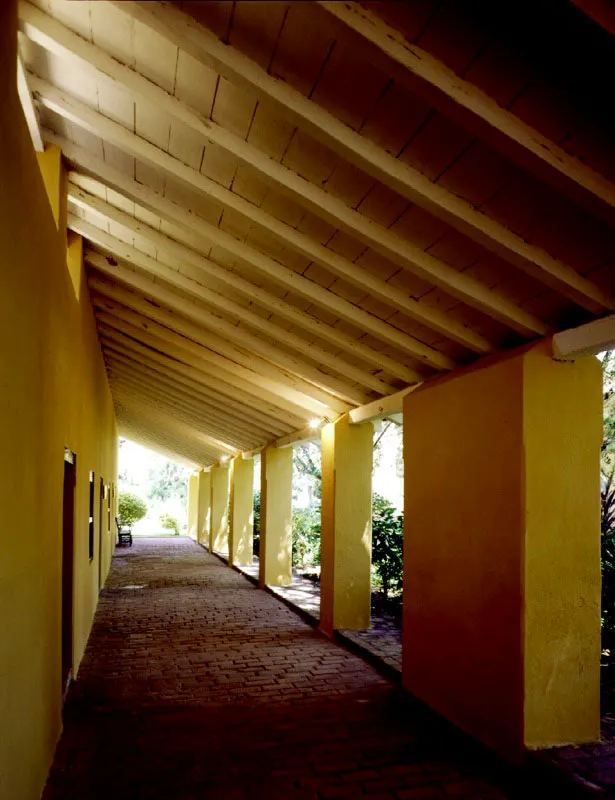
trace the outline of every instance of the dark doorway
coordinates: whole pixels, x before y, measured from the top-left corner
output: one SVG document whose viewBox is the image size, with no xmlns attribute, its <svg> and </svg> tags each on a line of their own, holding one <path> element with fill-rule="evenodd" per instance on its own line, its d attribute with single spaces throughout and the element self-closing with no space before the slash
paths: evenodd
<svg viewBox="0 0 615 800">
<path fill-rule="evenodd" d="M 99 531 L 98 554 L 98 587 L 99 593 L 102 588 L 102 566 L 103 544 L 103 531 L 105 527 L 104 501 L 106 497 L 107 490 L 102 477 L 99 480 Z"/>
<path fill-rule="evenodd" d="M 73 656 L 73 564 L 74 542 L 75 491 L 76 483 L 76 455 L 66 448 L 64 458 L 63 511 L 62 544 L 62 609 L 61 613 L 62 629 L 62 694 L 64 698 L 72 676 Z"/>
</svg>

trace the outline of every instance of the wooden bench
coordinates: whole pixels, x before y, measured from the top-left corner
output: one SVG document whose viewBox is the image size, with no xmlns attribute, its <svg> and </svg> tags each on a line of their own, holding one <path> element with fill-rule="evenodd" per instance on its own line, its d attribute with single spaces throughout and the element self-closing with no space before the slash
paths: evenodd
<svg viewBox="0 0 615 800">
<path fill-rule="evenodd" d="M 131 526 L 122 524 L 119 518 L 120 517 L 116 517 L 116 522 L 118 533 L 118 546 L 129 545 L 127 546 L 132 546 L 132 535 Z"/>
</svg>

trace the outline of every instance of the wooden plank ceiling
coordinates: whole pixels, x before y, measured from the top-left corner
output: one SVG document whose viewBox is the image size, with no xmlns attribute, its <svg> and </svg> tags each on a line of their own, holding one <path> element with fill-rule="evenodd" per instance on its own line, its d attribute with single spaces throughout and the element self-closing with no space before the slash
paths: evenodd
<svg viewBox="0 0 615 800">
<path fill-rule="evenodd" d="M 204 466 L 304 428 L 310 420 L 339 414 L 482 357 L 611 313 L 615 308 L 615 206 L 613 124 L 600 83 L 615 52 L 610 34 L 572 4 L 417 0 L 405 3 L 293 2 L 81 2 L 40 0 L 20 3 L 20 52 L 45 142 L 61 146 L 69 172 L 69 230 L 84 237 L 89 286 L 122 434 Z"/>
</svg>

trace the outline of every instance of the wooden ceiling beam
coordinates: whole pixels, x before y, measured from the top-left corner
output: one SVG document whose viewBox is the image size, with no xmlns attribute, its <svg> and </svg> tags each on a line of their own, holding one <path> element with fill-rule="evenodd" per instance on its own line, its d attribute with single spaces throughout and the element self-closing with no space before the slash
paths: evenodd
<svg viewBox="0 0 615 800">
<path fill-rule="evenodd" d="M 369 334 L 393 346 L 435 369 L 442 370 L 452 369 L 456 363 L 449 357 L 360 308 L 316 283 L 274 261 L 263 256 L 259 268 L 260 272 L 268 278 L 342 318 Z M 105 219 L 114 221 L 132 232 L 146 237 L 161 251 L 181 263 L 189 262 L 209 275 L 278 312 L 297 318 L 297 310 L 292 311 L 290 306 L 267 292 L 217 264 L 190 247 L 158 231 L 112 205 L 69 183 L 68 198 L 73 204 L 95 212 Z M 304 317 L 303 312 L 299 312 L 298 324 Z"/>
<path fill-rule="evenodd" d="M 272 430 L 287 432 L 291 427 L 250 406 L 245 405 L 234 397 L 220 394 L 203 382 L 198 374 L 194 374 L 185 365 L 167 359 L 159 353 L 150 354 L 131 339 L 122 339 L 118 331 L 108 331 L 104 325 L 98 324 L 98 331 L 101 344 L 105 351 L 133 363 L 142 364 L 144 368 L 158 377 L 162 376 L 183 392 L 187 391 L 196 397 L 200 402 L 208 405 L 215 415 L 227 413 L 230 422 L 235 422 L 239 419 L 243 424 L 256 430 L 264 435 L 270 435 Z"/>
<path fill-rule="evenodd" d="M 288 422 L 285 418 L 286 414 L 281 414 L 277 408 L 274 412 L 263 403 L 239 399 L 235 388 L 214 380 L 201 371 L 181 361 L 176 360 L 160 351 L 152 349 L 147 346 L 114 328 L 98 322 L 99 334 L 114 341 L 129 351 L 138 358 L 142 358 L 158 364 L 160 368 L 172 374 L 177 373 L 190 379 L 200 385 L 223 403 L 233 402 L 239 407 L 246 418 L 260 420 L 264 427 L 271 431 L 276 430 L 281 435 L 296 427 L 296 422 Z"/>
<path fill-rule="evenodd" d="M 271 258 L 227 233 L 206 222 L 191 211 L 126 176 L 67 140 L 45 130 L 45 139 L 61 147 L 63 154 L 85 171 L 97 178 L 103 186 L 107 186 L 165 219 L 167 229 L 177 222 L 184 234 L 188 231 L 240 258 L 261 271 L 278 270 L 280 265 Z M 336 331 L 323 331 L 324 323 L 306 316 L 291 306 L 252 286 L 249 293 L 257 291 L 260 298 L 282 316 L 286 316 L 296 324 L 314 331 L 320 330 L 319 336 L 330 340 L 340 347 L 350 347 L 354 354 L 408 382 L 418 379 L 410 377 L 410 371 L 391 359 L 378 355 L 376 362 L 374 351 Z M 335 269 L 331 263 L 327 265 L 334 273 L 349 279 L 353 274 L 361 284 L 363 271 L 352 262 L 328 250 L 340 269 Z M 460 337 L 452 336 L 450 326 L 448 327 L 449 338 L 457 338 L 464 345 L 477 352 L 487 352 L 492 345 L 466 328 Z M 74 185 L 84 188 L 84 176 L 74 172 L 70 176 Z M 401 290 L 390 287 L 398 297 L 407 297 Z M 365 284 L 365 288 L 375 297 L 379 294 Z M 241 291 L 240 280 L 235 279 L 233 286 Z M 389 296 L 391 306 L 397 307 Z M 447 315 L 439 314 L 443 318 Z"/>
<path fill-rule="evenodd" d="M 140 378 L 126 365 L 115 362 L 108 364 L 108 376 L 113 387 L 118 382 L 139 395 L 147 398 L 161 407 L 165 407 L 167 413 L 193 426 L 201 434 L 210 438 L 213 446 L 219 447 L 233 454 L 244 450 L 247 442 L 253 442 L 259 438 L 252 432 L 251 436 L 236 435 L 229 437 L 222 433 L 196 410 L 175 397 L 170 395 L 159 386 L 150 384 Z"/>
<path fill-rule="evenodd" d="M 211 350 L 207 345 L 194 340 L 157 322 L 151 320 L 139 313 L 120 306 L 110 309 L 105 308 L 98 318 L 112 317 L 117 320 L 125 322 L 158 338 L 194 357 L 198 363 L 207 365 L 208 372 L 212 367 L 214 373 L 230 383 L 232 379 L 240 390 L 244 386 L 249 391 L 262 392 L 263 399 L 276 398 L 275 402 L 294 413 L 309 413 L 313 416 L 331 416 L 336 413 L 328 406 L 289 387 L 277 380 L 273 380 L 261 374 Z M 347 405 L 344 410 L 349 410 Z"/>
<path fill-rule="evenodd" d="M 563 331 L 553 336 L 553 351 L 555 359 L 570 361 L 592 354 L 597 354 L 615 348 L 615 315 L 611 315 L 605 318 L 592 321 L 576 328 Z"/>
<path fill-rule="evenodd" d="M 235 454 L 243 449 L 240 442 L 233 443 L 219 439 L 206 427 L 196 414 L 193 414 L 175 400 L 171 400 L 162 393 L 146 387 L 133 380 L 129 371 L 125 371 L 121 368 L 114 367 L 107 370 L 113 394 L 118 385 L 123 387 L 134 396 L 142 399 L 146 402 L 152 403 L 173 418 L 193 427 L 198 435 L 199 441 L 217 449 L 222 450 L 230 454 Z"/>
<path fill-rule="evenodd" d="M 189 441 L 193 441 L 198 453 L 202 453 L 207 457 L 216 460 L 223 456 L 229 456 L 228 452 L 213 446 L 209 442 L 209 438 L 201 434 L 190 425 L 160 410 L 153 401 L 138 396 L 127 388 L 123 389 L 116 387 L 116 401 L 119 406 L 137 412 L 144 421 L 149 420 L 150 424 L 160 425 L 166 432 L 171 434 L 176 433 Z"/>
<path fill-rule="evenodd" d="M 228 314 L 234 315 L 238 320 L 278 341 L 282 340 L 296 351 L 313 359 L 381 394 L 390 394 L 391 386 L 366 370 L 354 367 L 346 362 L 342 356 L 335 356 L 307 340 L 272 323 L 222 295 L 215 292 L 117 239 L 102 229 L 70 213 L 68 217 L 68 227 L 120 259 L 138 267 Z M 315 335 L 327 340 L 381 370 L 385 370 L 401 380 L 410 383 L 422 382 L 423 378 L 415 371 L 319 321 L 295 309 L 300 323 Z M 109 264 L 103 256 L 93 262 L 96 268 L 112 276 L 119 274 L 114 264 Z M 86 259 L 92 262 L 91 251 L 86 251 Z"/>
<path fill-rule="evenodd" d="M 354 131 L 335 117 L 283 81 L 271 76 L 258 65 L 169 3 L 117 2 L 119 9 L 146 24 L 196 59 L 219 72 L 225 77 L 277 102 L 293 121 L 350 162 L 411 201 L 417 203 L 453 227 L 594 313 L 613 308 L 614 299 L 569 266 L 549 255 L 546 251 L 529 243 L 495 220 L 489 218 L 466 201 L 432 182 L 417 170 L 393 157 L 383 149 Z M 508 134 L 512 121 L 517 127 L 526 128 L 524 142 L 537 157 L 550 158 L 554 169 L 566 164 L 566 176 L 572 170 L 592 191 L 601 193 L 613 205 L 615 190 L 613 185 L 528 127 L 477 89 L 461 79 L 428 54 L 405 42 L 399 34 L 357 3 L 323 2 L 319 5 L 383 49 L 396 64 L 395 53 L 401 59 L 402 75 L 410 70 L 405 55 L 412 60 L 413 76 L 421 68 L 436 83 L 445 74 L 454 101 L 461 103 L 470 97 L 479 97 L 492 113 L 505 115 L 507 122 L 500 127 Z M 411 269 L 432 282 L 466 302 L 488 313 L 489 298 L 476 286 L 454 282 L 447 289 L 446 280 L 452 278 L 437 260 L 429 261 L 424 253 L 402 252 L 392 238 L 382 238 L 383 232 L 372 227 L 369 234 L 381 237 L 368 245 L 405 268 Z M 351 219 L 338 216 L 338 224 L 348 231 Z M 365 231 L 353 234 L 366 243 Z M 417 261 L 412 269 L 406 261 L 416 257 Z M 506 323 L 501 309 L 497 318 Z"/>
<path fill-rule="evenodd" d="M 227 352 L 226 347 L 233 348 L 237 346 L 248 352 L 249 358 L 259 364 L 272 363 L 274 370 L 286 371 L 307 394 L 309 388 L 313 387 L 314 396 L 319 399 L 330 395 L 346 404 L 363 404 L 368 401 L 368 395 L 363 391 L 340 379 L 330 376 L 284 352 L 228 322 L 210 313 L 148 278 L 138 275 L 118 264 L 112 266 L 102 254 L 87 249 L 85 256 L 87 263 L 98 271 L 90 274 L 90 285 L 98 291 L 108 297 L 149 315 L 156 313 L 158 321 L 165 315 L 171 315 L 176 325 L 179 319 L 183 325 L 184 318 L 198 325 L 204 336 L 213 337 L 220 352 Z M 104 273 L 108 280 L 102 280 L 98 273 Z M 112 275 L 105 271 L 105 267 L 112 268 Z M 109 282 L 108 278 L 114 278 L 114 283 Z"/>
<path fill-rule="evenodd" d="M 559 177 L 556 183 L 558 188 L 564 183 L 581 189 L 588 197 L 597 199 L 612 211 L 615 206 L 615 187 L 612 182 L 596 172 L 505 108 L 476 86 L 456 73 L 429 53 L 405 39 L 403 35 L 370 10 L 364 8 L 357 2 L 337 2 L 330 0 L 318 0 L 318 4 L 336 19 L 370 43 L 396 68 L 394 76 L 416 88 L 416 78 L 439 93 L 445 102 L 453 103 L 465 111 L 464 122 L 474 122 L 474 128 L 480 136 L 487 134 L 496 146 L 505 144 L 505 152 L 515 155 L 523 167 L 528 166 L 528 155 L 533 163 L 543 168 L 540 173 Z M 591 204 L 591 210 L 596 211 L 596 204 Z M 578 199 L 578 191 L 573 198 Z"/>
<path fill-rule="evenodd" d="M 240 377 L 205 360 L 201 353 L 197 356 L 186 343 L 178 344 L 176 338 L 158 330 L 154 331 L 146 330 L 110 314 L 98 313 L 97 318 L 99 324 L 124 334 L 145 346 L 153 349 L 202 373 L 210 386 L 226 394 L 244 396 L 246 405 L 253 405 L 285 421 L 292 426 L 305 424 L 313 415 L 269 391 L 261 388 L 255 384 L 248 384 L 244 377 Z"/>
<path fill-rule="evenodd" d="M 228 407 L 216 406 L 210 403 L 201 395 L 162 373 L 142 365 L 105 344 L 103 351 L 107 369 L 123 369 L 131 375 L 134 381 L 148 389 L 160 392 L 196 415 L 208 425 L 212 434 L 226 437 L 230 444 L 236 444 L 235 437 L 239 436 L 247 440 L 266 436 L 266 431 L 237 416 L 237 412 L 228 410 Z"/>
<path fill-rule="evenodd" d="M 324 263 L 321 249 L 330 253 L 310 237 L 298 231 L 242 197 L 219 184 L 61 90 L 32 74 L 30 78 L 32 89 L 45 107 L 145 162 L 168 173 L 193 190 L 202 192 L 223 206 L 230 208 L 251 222 L 262 227 L 294 249 L 319 263 Z M 525 336 L 543 335 L 549 330 L 545 324 L 507 299 L 473 278 L 452 268 L 386 228 L 379 226 L 359 214 L 361 240 L 399 266 L 438 286 L 462 301 L 497 319 Z M 354 309 L 351 315 L 367 329 L 376 327 L 380 330 L 379 337 L 390 336 L 390 326 L 338 297 L 336 302 L 342 310 Z M 423 348 L 423 360 L 428 355 L 430 349 L 405 334 L 402 350 Z M 306 290 L 301 276 L 289 270 L 293 291 Z"/>
<path fill-rule="evenodd" d="M 142 446 L 164 455 L 172 460 L 186 465 L 193 469 L 213 463 L 201 455 L 193 452 L 193 448 L 178 446 L 177 439 L 171 442 L 165 434 L 161 435 L 159 430 L 153 433 L 151 429 L 144 427 L 140 420 L 135 419 L 134 414 L 128 413 L 123 409 L 116 405 L 116 417 L 119 435 Z"/>
<path fill-rule="evenodd" d="M 159 386 L 168 394 L 179 399 L 197 409 L 204 419 L 216 425 L 220 431 L 230 435 L 235 431 L 247 437 L 268 438 L 272 429 L 249 413 L 243 413 L 238 403 L 230 404 L 223 398 L 209 396 L 203 387 L 169 370 L 165 371 L 163 365 L 150 363 L 146 360 L 136 361 L 136 355 L 116 341 L 108 338 L 102 329 L 101 342 L 106 364 L 119 364 L 129 369 L 135 377 L 150 386 Z"/>
<path fill-rule="evenodd" d="M 291 389 L 309 396 L 321 404 L 329 407 L 339 413 L 347 411 L 353 406 L 343 401 L 315 386 L 280 369 L 265 359 L 261 359 L 253 353 L 240 349 L 218 336 L 184 319 L 178 315 L 159 307 L 133 292 L 123 289 L 115 284 L 106 283 L 93 275 L 89 278 L 90 290 L 103 295 L 106 308 L 113 311 L 117 304 L 137 312 L 141 315 L 183 335 L 188 338 L 245 367 L 249 367 L 264 376 L 279 382 Z"/>
<path fill-rule="evenodd" d="M 370 245 L 375 247 L 374 237 L 392 239 L 393 234 L 349 207 L 345 203 L 307 181 L 233 133 L 211 120 L 206 120 L 181 101 L 153 83 L 130 67 L 123 64 L 37 8 L 23 1 L 20 6 L 21 23 L 27 35 L 39 44 L 64 58 L 68 57 L 94 71 L 98 78 L 105 78 L 124 87 L 136 101 L 141 96 L 157 108 L 181 121 L 206 140 L 212 142 L 261 174 L 268 183 L 289 194 L 301 204 Z M 494 348 L 486 339 L 438 311 L 409 297 L 401 291 L 341 258 L 333 258 L 338 274 L 369 293 L 420 322 L 480 353 L 490 353 Z M 326 248 L 322 248 L 328 267 L 331 259 Z"/>
<path fill-rule="evenodd" d="M 17 64 L 17 82 L 18 94 L 30 134 L 34 148 L 38 152 L 44 152 L 44 146 L 38 114 L 28 84 L 26 74 L 21 57 L 18 57 Z"/>
</svg>

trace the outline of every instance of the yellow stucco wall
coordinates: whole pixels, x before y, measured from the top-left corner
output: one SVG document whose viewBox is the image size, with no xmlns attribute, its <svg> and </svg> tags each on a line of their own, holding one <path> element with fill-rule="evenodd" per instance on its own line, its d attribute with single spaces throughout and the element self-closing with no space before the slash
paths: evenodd
<svg viewBox="0 0 615 800">
<path fill-rule="evenodd" d="M 187 515 L 188 529 L 188 535 L 196 541 L 198 538 L 198 514 L 199 492 L 199 478 L 198 473 L 194 473 L 189 476 L 188 485 L 188 511 Z"/>
<path fill-rule="evenodd" d="M 600 371 L 593 359 L 572 364 L 554 363 L 546 343 L 434 382 L 406 398 L 404 408 L 405 493 L 403 685 L 456 724 L 507 755 L 518 756 L 524 748 L 594 740 L 598 734 L 599 594 L 599 527 Z"/>
<path fill-rule="evenodd" d="M 74 667 L 80 663 L 97 602 L 99 575 L 99 504 L 96 490 L 94 561 L 88 553 L 89 471 L 109 482 L 116 483 L 117 434 L 112 403 L 84 279 L 77 299 L 66 264 L 65 229 L 56 226 L 16 92 L 16 8 L 14 2 L 0 4 L 0 175 L 0 434 L 2 445 L 0 460 L 0 506 L 4 518 L 0 531 L 0 716 L 0 797 L 15 800 L 39 799 L 61 727 L 61 565 L 63 460 L 65 446 L 77 453 L 74 572 Z M 109 568 L 113 540 L 103 519 L 102 578 Z"/>
</svg>

